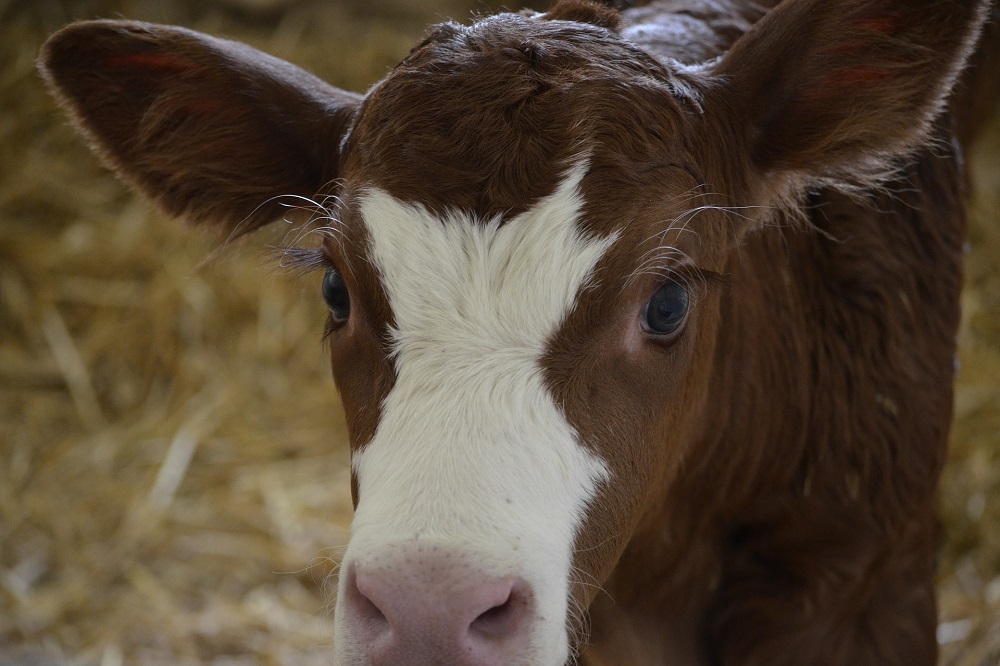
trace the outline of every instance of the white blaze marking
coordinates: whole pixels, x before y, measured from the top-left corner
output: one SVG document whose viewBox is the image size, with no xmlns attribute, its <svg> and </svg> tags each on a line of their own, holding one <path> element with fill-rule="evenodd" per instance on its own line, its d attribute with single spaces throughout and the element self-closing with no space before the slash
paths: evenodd
<svg viewBox="0 0 1000 666">
<path fill-rule="evenodd" d="M 345 561 L 371 562 L 390 556 L 403 543 L 416 541 L 470 552 L 486 574 L 522 576 L 534 589 L 539 621 L 533 636 L 533 664 L 562 664 L 566 658 L 565 621 L 573 543 L 589 500 L 608 473 L 605 463 L 580 445 L 576 434 L 545 387 L 540 361 L 548 341 L 572 309 L 576 296 L 615 237 L 584 239 L 576 229 L 582 201 L 577 189 L 585 168 L 573 168 L 554 193 L 506 224 L 480 222 L 456 211 L 443 220 L 374 188 L 361 197 L 361 212 L 370 233 L 372 257 L 383 281 L 395 319 L 394 346 L 397 380 L 382 406 L 382 417 L 373 440 L 352 458 L 361 496 Z"/>
</svg>

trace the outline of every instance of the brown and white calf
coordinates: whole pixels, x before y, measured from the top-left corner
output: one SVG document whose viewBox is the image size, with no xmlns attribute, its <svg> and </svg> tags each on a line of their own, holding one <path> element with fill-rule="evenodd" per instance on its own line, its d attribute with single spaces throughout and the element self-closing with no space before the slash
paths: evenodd
<svg viewBox="0 0 1000 666">
<path fill-rule="evenodd" d="M 302 198 L 321 202 L 327 237 L 310 260 L 323 266 L 333 370 L 350 425 L 356 514 L 340 580 L 335 632 L 340 664 L 643 665 L 921 665 L 936 659 L 933 499 L 949 425 L 963 234 L 961 149 L 947 101 L 988 13 L 986 0 L 786 0 L 772 8 L 744 0 L 662 0 L 626 11 L 581 0 L 564 0 L 547 13 L 503 13 L 466 25 L 440 24 L 365 96 L 347 93 L 244 45 L 177 28 L 122 21 L 79 22 L 54 35 L 43 51 L 40 71 L 95 148 L 125 179 L 171 213 L 241 232 L 273 220 Z"/>
</svg>

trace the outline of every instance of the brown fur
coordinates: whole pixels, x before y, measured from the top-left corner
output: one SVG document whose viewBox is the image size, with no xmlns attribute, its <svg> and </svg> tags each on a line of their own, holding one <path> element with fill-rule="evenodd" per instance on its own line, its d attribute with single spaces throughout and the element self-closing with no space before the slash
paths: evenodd
<svg viewBox="0 0 1000 666">
<path fill-rule="evenodd" d="M 281 195 L 312 197 L 336 174 L 338 144 L 361 96 L 338 90 L 296 67 L 241 44 L 186 30 L 125 21 L 94 21 L 69 26 L 46 44 L 40 57 L 42 75 L 95 149 L 119 174 L 171 214 L 222 225 L 231 230 L 248 231 L 275 219 L 297 202 L 292 197 L 277 199 Z"/>
<path fill-rule="evenodd" d="M 608 3 L 563 0 L 547 14 L 501 14 L 467 26 L 440 25 L 363 98 L 336 90 L 292 67 L 241 46 L 178 29 L 123 22 L 79 23 L 54 36 L 41 56 L 44 76 L 109 163 L 169 211 L 233 227 L 260 224 L 280 213 L 279 195 L 331 195 L 337 234 L 324 246 L 325 259 L 341 269 L 352 295 L 351 320 L 332 334 L 333 366 L 356 449 L 370 441 L 395 375 L 385 336 L 393 317 L 371 264 L 355 201 L 359 188 L 374 185 L 435 211 L 457 208 L 507 221 L 552 191 L 568 165 L 586 156 L 584 233 L 622 235 L 596 269 L 597 286 L 578 295 L 577 306 L 549 345 L 543 365 L 548 385 L 585 444 L 607 459 L 614 481 L 601 489 L 578 537 L 573 602 L 591 611 L 592 642 L 579 661 L 585 664 L 841 665 L 934 664 L 933 502 L 949 425 L 963 230 L 961 143 L 973 137 L 980 107 L 993 101 L 994 48 L 981 49 L 962 95 L 941 116 L 986 12 L 986 2 L 855 0 L 658 0 L 619 15 Z M 622 344 L 666 274 L 689 283 L 697 300 L 685 333 L 673 343 L 643 339 L 636 349 Z M 586 634 L 581 618 L 570 618 L 577 637 Z"/>
</svg>

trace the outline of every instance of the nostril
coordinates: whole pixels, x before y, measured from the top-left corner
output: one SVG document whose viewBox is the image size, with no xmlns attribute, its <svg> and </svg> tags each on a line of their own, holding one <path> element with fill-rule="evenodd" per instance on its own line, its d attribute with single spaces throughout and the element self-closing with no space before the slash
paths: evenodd
<svg viewBox="0 0 1000 666">
<path fill-rule="evenodd" d="M 515 583 L 511 588 L 505 600 L 483 612 L 474 619 L 469 628 L 471 633 L 493 638 L 503 638 L 516 633 L 528 614 L 528 598 L 520 583 Z"/>
<path fill-rule="evenodd" d="M 357 571 L 353 569 L 348 573 L 349 577 L 347 590 L 354 615 L 357 619 L 370 624 L 383 624 L 388 625 L 388 619 L 383 611 L 372 598 L 369 590 L 364 590 L 365 582 L 363 578 L 359 579 Z"/>
<path fill-rule="evenodd" d="M 362 594 L 357 601 L 356 610 L 360 619 L 371 621 L 387 622 L 385 615 L 370 599 Z"/>
<path fill-rule="evenodd" d="M 484 612 L 475 619 L 470 626 L 471 631 L 496 637 L 506 635 L 513 614 L 512 605 L 509 600 Z"/>
</svg>

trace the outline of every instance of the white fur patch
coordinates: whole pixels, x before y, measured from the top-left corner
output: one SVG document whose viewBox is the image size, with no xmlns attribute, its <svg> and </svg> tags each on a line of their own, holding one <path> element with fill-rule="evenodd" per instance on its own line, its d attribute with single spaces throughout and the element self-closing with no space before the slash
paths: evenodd
<svg viewBox="0 0 1000 666">
<path fill-rule="evenodd" d="M 554 193 L 506 224 L 478 221 L 456 211 L 443 220 L 374 188 L 363 195 L 360 208 L 372 241 L 371 255 L 384 283 L 395 319 L 394 344 L 397 379 L 382 408 L 381 420 L 373 440 L 353 457 L 361 497 L 345 562 L 384 562 L 411 545 L 464 552 L 485 575 L 518 575 L 533 587 L 537 609 L 528 663 L 554 666 L 567 660 L 566 614 L 573 544 L 588 503 L 608 473 L 604 462 L 583 447 L 545 386 L 540 361 L 548 341 L 572 309 L 577 295 L 614 238 L 583 238 L 576 229 L 582 201 L 577 189 L 585 168 L 573 168 Z M 338 642 L 350 640 L 337 622 Z"/>
</svg>

